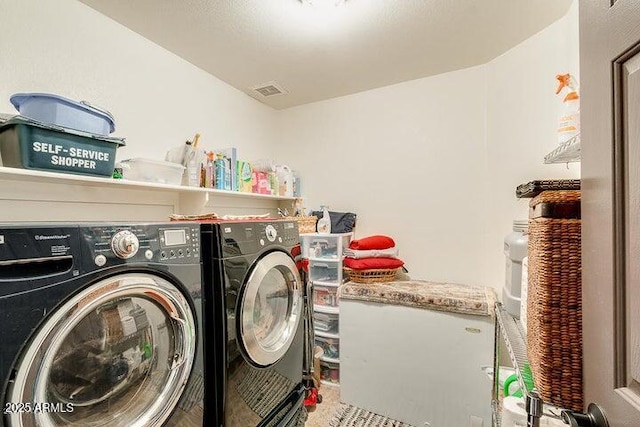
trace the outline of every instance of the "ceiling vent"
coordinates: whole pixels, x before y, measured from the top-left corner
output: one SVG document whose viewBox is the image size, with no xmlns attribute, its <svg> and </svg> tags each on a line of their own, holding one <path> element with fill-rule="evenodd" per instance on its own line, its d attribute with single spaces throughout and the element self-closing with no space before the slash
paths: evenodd
<svg viewBox="0 0 640 427">
<path fill-rule="evenodd" d="M 250 94 L 257 98 L 264 98 L 289 93 L 275 81 L 271 81 L 266 83 L 250 88 Z"/>
</svg>

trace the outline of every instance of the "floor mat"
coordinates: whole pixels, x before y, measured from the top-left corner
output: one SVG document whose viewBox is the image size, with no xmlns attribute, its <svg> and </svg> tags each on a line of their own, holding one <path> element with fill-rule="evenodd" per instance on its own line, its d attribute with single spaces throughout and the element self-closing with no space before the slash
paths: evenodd
<svg viewBox="0 0 640 427">
<path fill-rule="evenodd" d="M 412 427 L 411 425 L 379 415 L 351 405 L 346 404 L 342 404 L 328 424 L 329 427 Z"/>
</svg>

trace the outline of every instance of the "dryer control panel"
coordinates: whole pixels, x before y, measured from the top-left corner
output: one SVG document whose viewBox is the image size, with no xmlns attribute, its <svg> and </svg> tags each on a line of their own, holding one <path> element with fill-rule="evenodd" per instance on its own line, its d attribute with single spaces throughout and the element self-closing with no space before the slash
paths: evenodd
<svg viewBox="0 0 640 427">
<path fill-rule="evenodd" d="M 293 221 L 283 221 L 261 222 L 257 221 L 253 222 L 224 223 L 220 224 L 220 231 L 222 235 L 222 249 L 225 257 L 232 256 L 257 253 L 270 246 L 291 247 L 295 246 L 299 244 L 299 236 L 297 222 Z"/>
<path fill-rule="evenodd" d="M 277 243 L 286 246 L 292 246 L 299 243 L 299 237 L 297 223 L 293 221 L 278 221 L 280 222 L 266 223 L 257 223 L 257 228 L 258 234 L 262 240 L 259 242 L 261 246 L 265 246 L 269 243 Z"/>
<path fill-rule="evenodd" d="M 101 267 L 106 265 L 119 264 L 126 261 L 135 262 L 152 262 L 172 264 L 191 264 L 200 262 L 200 230 L 198 225 L 177 223 L 175 224 L 102 225 L 81 227 L 81 235 L 90 253 L 88 254 L 96 266 Z"/>
</svg>

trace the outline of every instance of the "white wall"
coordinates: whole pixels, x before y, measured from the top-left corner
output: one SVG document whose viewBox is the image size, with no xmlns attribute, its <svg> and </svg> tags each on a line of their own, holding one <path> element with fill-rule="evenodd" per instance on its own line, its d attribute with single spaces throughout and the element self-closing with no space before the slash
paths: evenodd
<svg viewBox="0 0 640 427">
<path fill-rule="evenodd" d="M 514 192 L 517 185 L 536 179 L 580 178 L 580 163 L 544 165 L 543 158 L 557 146 L 557 119 L 562 107 L 560 96 L 554 95 L 557 84 L 555 76 L 569 72 L 579 78 L 578 1 L 574 1 L 567 15 L 544 30 L 487 64 L 487 145 L 488 175 L 486 179 L 489 189 L 487 197 L 490 207 L 486 240 L 487 267 L 493 284 L 504 282 L 504 257 L 502 253 L 503 237 L 512 231 L 512 219 L 527 219 L 529 199 L 517 199 Z"/>
<path fill-rule="evenodd" d="M 118 159 L 137 157 L 163 159 L 167 149 L 192 138 L 197 131 L 202 135 L 201 144 L 210 147 L 237 146 L 240 156 L 249 160 L 268 156 L 275 141 L 277 131 L 274 111 L 198 68 L 83 4 L 74 0 L 41 1 L 37 0 L 0 0 L 0 82 L 0 112 L 15 113 L 8 99 L 15 92 L 51 92 L 79 100 L 85 100 L 107 108 L 116 118 L 116 136 L 127 137 L 127 147 L 118 151 Z"/>
<path fill-rule="evenodd" d="M 485 145 L 485 66 L 480 66 L 282 111 L 283 142 L 279 156 L 300 170 L 303 191 L 308 207 L 316 207 L 325 202 L 333 210 L 358 213 L 356 232 L 359 237 L 374 234 L 385 234 L 393 236 L 409 269 L 414 276 L 440 280 L 456 280 L 471 283 L 481 283 L 484 278 L 477 275 L 483 271 L 483 241 L 486 214 L 485 185 L 486 180 Z"/>
<path fill-rule="evenodd" d="M 315 208 L 325 202 L 334 210 L 358 213 L 357 237 L 381 233 L 393 236 L 412 277 L 417 278 L 501 287 L 504 279 L 503 237 L 510 232 L 512 219 L 527 218 L 527 201 L 515 199 L 515 186 L 533 179 L 579 177 L 579 166 L 543 165 L 543 156 L 556 146 L 555 127 L 560 103 L 554 94 L 556 74 L 569 71 L 578 74 L 578 23 L 576 2 L 566 16 L 503 55 L 484 65 L 286 110 L 280 116 L 283 137 L 277 156 L 299 169 L 302 177 L 302 189 L 309 207 Z"/>
</svg>

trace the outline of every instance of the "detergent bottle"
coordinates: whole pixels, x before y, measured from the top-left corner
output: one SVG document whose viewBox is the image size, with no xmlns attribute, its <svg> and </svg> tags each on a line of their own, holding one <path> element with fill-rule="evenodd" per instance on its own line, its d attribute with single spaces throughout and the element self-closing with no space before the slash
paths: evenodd
<svg viewBox="0 0 640 427">
<path fill-rule="evenodd" d="M 559 144 L 565 143 L 573 138 L 579 139 L 580 131 L 580 111 L 578 89 L 578 84 L 575 78 L 570 74 L 565 74 L 555 76 L 559 83 L 556 91 L 556 95 L 561 93 L 566 87 L 567 93 L 563 100 L 563 108 L 559 119 L 558 128 L 558 140 Z"/>
<path fill-rule="evenodd" d="M 323 217 L 318 220 L 317 225 L 317 231 L 320 233 L 331 233 L 331 222 L 330 215 L 328 210 L 328 206 L 324 205 L 326 206 L 322 206 L 323 212 Z"/>
</svg>

